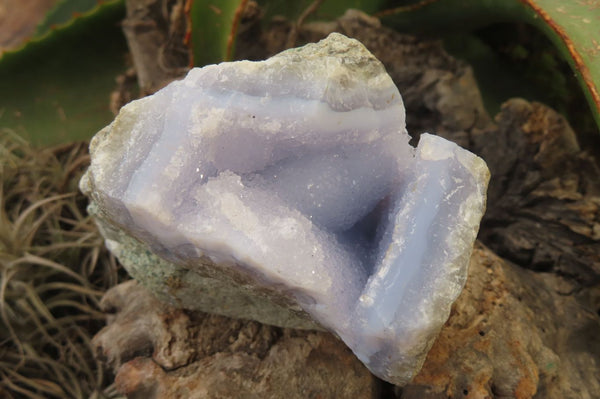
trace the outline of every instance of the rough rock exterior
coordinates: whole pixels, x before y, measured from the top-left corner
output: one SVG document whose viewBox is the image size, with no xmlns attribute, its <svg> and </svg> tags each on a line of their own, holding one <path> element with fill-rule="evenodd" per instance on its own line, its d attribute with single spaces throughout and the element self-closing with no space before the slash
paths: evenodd
<svg viewBox="0 0 600 399">
<path fill-rule="evenodd" d="M 184 307 L 290 327 L 322 326 L 338 335 L 374 374 L 398 385 L 405 384 L 415 375 L 464 284 L 469 258 L 483 212 L 489 173 L 483 160 L 442 137 L 423 134 L 416 149 L 409 145 L 402 97 L 381 63 L 358 41 L 333 33 L 321 42 L 283 52 L 265 61 L 224 63 L 191 70 L 185 79 L 173 83 L 153 95 L 125 105 L 113 123 L 97 134 L 91 144 L 91 165 L 80 186 L 93 201 L 89 211 L 97 217 L 108 246 L 134 276 L 168 302 Z"/>
</svg>

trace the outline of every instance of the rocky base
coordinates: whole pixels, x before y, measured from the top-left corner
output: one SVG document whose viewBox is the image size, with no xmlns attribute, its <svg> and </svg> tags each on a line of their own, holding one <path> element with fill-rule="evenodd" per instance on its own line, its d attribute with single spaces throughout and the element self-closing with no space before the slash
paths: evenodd
<svg viewBox="0 0 600 399">
<path fill-rule="evenodd" d="M 108 326 L 93 339 L 98 353 L 112 364 L 117 373 L 116 382 L 118 390 L 129 397 L 209 398 L 236 397 L 299 398 L 313 397 L 328 398 L 381 398 L 382 386 L 337 338 L 328 333 L 282 329 L 257 323 L 173 308 L 159 302 L 133 280 L 111 289 L 102 301 L 106 309 L 115 312 Z M 600 389 L 600 364 L 596 361 L 600 355 L 600 322 L 597 315 L 584 308 L 574 297 L 562 294 L 560 290 L 564 285 L 559 276 L 528 271 L 504 261 L 479 243 L 473 253 L 466 287 L 454 306 L 450 317 L 428 355 L 422 370 L 410 384 L 394 392 L 398 398 L 490 397 L 523 398 L 593 398 Z"/>
<path fill-rule="evenodd" d="M 100 356 L 112 364 L 117 373 L 116 384 L 118 390 L 129 397 L 162 398 L 304 398 L 310 397 L 331 398 L 353 397 L 368 398 L 376 396 L 378 382 L 343 343 L 329 333 L 277 328 L 249 321 L 178 309 L 165 305 L 154 298 L 133 280 L 111 289 L 103 298 L 103 306 L 116 312 L 111 323 L 93 339 Z"/>
</svg>

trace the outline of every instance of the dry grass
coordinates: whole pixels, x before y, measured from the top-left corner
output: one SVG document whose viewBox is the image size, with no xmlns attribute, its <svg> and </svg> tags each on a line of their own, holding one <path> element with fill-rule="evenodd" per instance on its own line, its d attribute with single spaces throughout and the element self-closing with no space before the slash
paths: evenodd
<svg viewBox="0 0 600 399">
<path fill-rule="evenodd" d="M 78 180 L 89 161 L 86 144 L 78 143 L 38 150 L 33 148 L 9 130 L 0 130 L 0 255 L 0 398 L 90 398 L 115 397 L 114 391 L 110 385 L 112 380 L 100 362 L 94 359 L 90 338 L 104 325 L 104 316 L 99 310 L 99 300 L 106 289 L 118 283 L 123 275 L 114 258 L 107 253 L 94 225 L 85 212 L 86 200 L 77 190 Z"/>
</svg>

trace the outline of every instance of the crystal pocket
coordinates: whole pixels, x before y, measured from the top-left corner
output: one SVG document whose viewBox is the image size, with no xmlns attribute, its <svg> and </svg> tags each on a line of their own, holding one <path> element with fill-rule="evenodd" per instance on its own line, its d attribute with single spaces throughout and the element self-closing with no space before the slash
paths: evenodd
<svg viewBox="0 0 600 399">
<path fill-rule="evenodd" d="M 325 328 L 338 335 L 376 376 L 399 385 L 407 383 L 419 369 L 465 282 L 470 255 L 484 209 L 489 172 L 483 160 L 453 143 L 433 135 L 423 134 L 416 149 L 409 144 L 402 98 L 382 64 L 357 41 L 332 33 L 326 40 L 281 53 L 265 61 L 224 63 L 191 70 L 185 79 L 173 83 L 153 95 L 125 105 L 113 123 L 95 135 L 90 146 L 92 163 L 81 182 L 81 189 L 91 200 L 90 208 L 109 246 L 131 274 L 159 297 L 179 306 L 297 328 Z"/>
</svg>

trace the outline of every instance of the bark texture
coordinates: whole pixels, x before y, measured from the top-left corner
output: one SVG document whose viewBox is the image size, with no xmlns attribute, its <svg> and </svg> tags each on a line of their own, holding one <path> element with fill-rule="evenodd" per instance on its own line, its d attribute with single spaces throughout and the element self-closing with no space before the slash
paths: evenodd
<svg viewBox="0 0 600 399">
<path fill-rule="evenodd" d="M 108 326 L 93 339 L 98 353 L 117 370 L 116 388 L 130 398 L 324 398 L 375 398 L 378 385 L 377 381 L 340 340 L 328 333 L 284 329 L 260 324 L 254 321 L 232 319 L 221 316 L 178 309 L 162 304 L 140 285 L 132 280 L 110 290 L 103 299 L 103 307 L 114 312 Z"/>
</svg>

